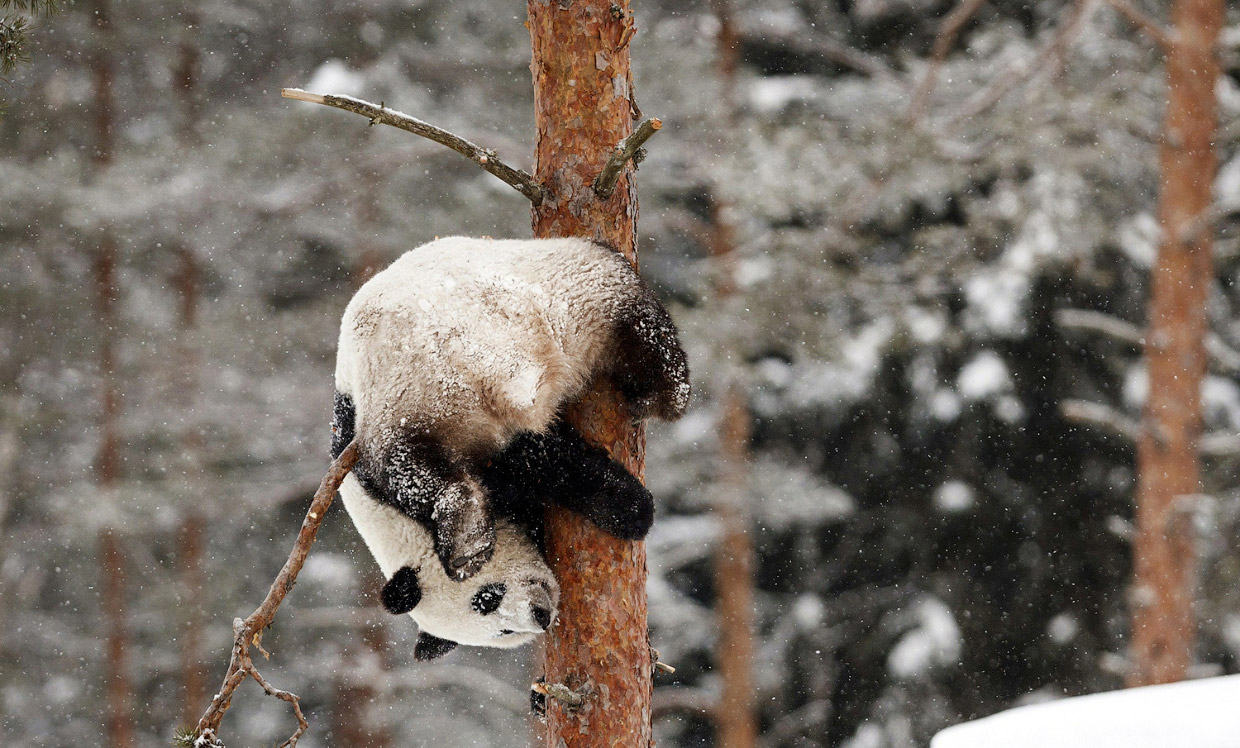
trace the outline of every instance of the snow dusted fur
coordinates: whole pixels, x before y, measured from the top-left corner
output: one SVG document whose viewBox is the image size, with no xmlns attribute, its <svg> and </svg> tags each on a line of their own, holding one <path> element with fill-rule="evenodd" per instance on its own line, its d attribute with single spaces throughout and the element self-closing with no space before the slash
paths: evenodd
<svg viewBox="0 0 1240 748">
<path fill-rule="evenodd" d="M 425 659 L 449 651 L 455 642 L 515 647 L 546 626 L 554 615 L 558 592 L 534 541 L 543 505 L 551 502 L 579 511 L 617 538 L 644 538 L 653 520 L 653 500 L 638 480 L 559 419 L 561 408 L 598 375 L 610 376 L 634 417 L 678 418 L 688 403 L 688 368 L 669 315 L 621 255 L 584 239 L 488 240 L 453 237 L 410 250 L 359 290 L 344 313 L 338 351 L 332 452 L 337 455 L 356 435 L 360 452 L 358 465 L 341 489 L 351 516 L 389 580 L 382 596 L 389 611 L 412 614 L 422 631 L 417 651 Z"/>
</svg>

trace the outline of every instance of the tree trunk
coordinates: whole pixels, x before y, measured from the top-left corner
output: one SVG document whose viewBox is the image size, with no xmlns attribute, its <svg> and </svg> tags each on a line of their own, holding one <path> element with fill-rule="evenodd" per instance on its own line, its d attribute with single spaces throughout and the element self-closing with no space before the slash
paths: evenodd
<svg viewBox="0 0 1240 748">
<path fill-rule="evenodd" d="M 721 500 L 714 507 L 722 526 L 722 539 L 715 555 L 714 576 L 719 631 L 714 660 L 721 680 L 720 701 L 715 710 L 716 744 L 722 748 L 754 748 L 757 742 L 753 673 L 753 545 L 750 533 L 751 520 L 747 509 L 750 414 L 747 399 L 739 382 L 732 381 L 723 394 L 719 435 L 723 467 Z M 720 91 L 719 142 L 728 143 L 737 128 L 737 77 L 739 69 L 739 37 L 730 0 L 711 0 L 719 25 L 716 46 Z M 711 251 L 716 261 L 714 291 L 720 302 L 735 293 L 736 238 L 725 181 L 716 176 L 712 199 Z"/>
<path fill-rule="evenodd" d="M 750 414 L 743 394 L 735 384 L 725 395 L 723 422 L 720 435 L 724 462 L 724 500 L 716 504 L 715 510 L 722 526 L 722 540 L 716 553 L 714 572 L 717 600 L 716 606 L 719 623 L 719 635 L 715 658 L 722 684 L 720 702 L 715 712 L 717 735 L 716 744 L 722 748 L 754 748 L 757 742 L 753 676 L 753 544 L 749 533 L 750 519 L 746 507 L 748 476 L 748 441 Z"/>
<path fill-rule="evenodd" d="M 100 565 L 103 576 L 103 605 L 107 629 L 105 676 L 107 698 L 106 733 L 109 745 L 115 748 L 128 748 L 133 745 L 132 688 L 126 669 L 128 637 L 123 552 L 112 528 L 104 527 L 99 532 Z M 96 483 L 108 502 L 115 499 L 110 495 L 119 476 L 119 440 L 117 428 L 119 401 L 115 371 L 117 241 L 109 226 L 101 231 L 94 261 L 97 309 L 100 334 L 98 338 L 101 387 L 100 398 L 100 443 L 95 463 Z M 95 89 L 94 116 L 96 142 L 92 158 L 91 178 L 96 177 L 112 163 L 114 150 L 113 47 L 111 17 L 107 0 L 94 0 L 95 49 L 92 61 L 92 75 Z"/>
<path fill-rule="evenodd" d="M 615 145 L 632 131 L 631 79 L 628 44 L 634 28 L 627 0 L 580 0 L 570 3 L 530 0 L 528 7 L 532 43 L 537 139 L 536 177 L 546 191 L 542 204 L 533 209 L 533 226 L 536 237 L 583 236 L 610 242 L 636 265 L 636 188 L 630 174 L 623 177 L 610 199 L 599 200 L 590 186 Z M 652 685 L 645 588 L 646 560 L 644 543 L 616 540 L 573 512 L 553 508 L 547 515 L 547 558 L 562 586 L 559 619 L 546 636 L 546 679 L 586 694 L 586 703 L 574 711 L 549 698 L 547 745 L 556 748 L 611 746 L 642 748 L 651 744 L 650 704 Z M 634 474 L 642 478 L 644 465 L 644 430 L 631 425 L 616 394 L 599 382 L 568 416 L 589 440 L 604 447 Z"/>
<path fill-rule="evenodd" d="M 1143 685 L 1183 680 L 1192 661 L 1195 634 L 1192 607 L 1196 582 L 1192 516 L 1199 487 L 1198 443 L 1201 430 L 1200 385 L 1205 372 L 1206 302 L 1212 279 L 1212 230 L 1208 222 L 1216 164 L 1213 143 L 1218 120 L 1214 89 L 1220 71 L 1215 49 L 1223 18 L 1223 0 L 1176 0 L 1172 10 L 1174 29 L 1167 59 L 1168 97 L 1165 138 L 1161 149 L 1162 179 L 1160 209 L 1163 240 L 1151 281 L 1150 316 L 1145 348 L 1149 373 L 1149 391 L 1138 448 L 1138 482 L 1136 500 L 1135 582 L 1132 597 L 1133 631 L 1133 669 L 1128 684 Z"/>
</svg>

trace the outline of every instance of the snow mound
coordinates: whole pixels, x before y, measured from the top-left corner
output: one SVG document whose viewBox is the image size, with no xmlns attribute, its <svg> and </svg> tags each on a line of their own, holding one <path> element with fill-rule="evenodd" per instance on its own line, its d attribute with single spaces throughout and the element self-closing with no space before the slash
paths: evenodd
<svg viewBox="0 0 1240 748">
<path fill-rule="evenodd" d="M 1166 748 L 1170 746 L 1190 746 L 1194 748 L 1235 748 L 1240 729 L 1240 674 L 1090 695 L 1021 707 L 943 730 L 932 739 L 930 748 L 1046 748 Z"/>
</svg>

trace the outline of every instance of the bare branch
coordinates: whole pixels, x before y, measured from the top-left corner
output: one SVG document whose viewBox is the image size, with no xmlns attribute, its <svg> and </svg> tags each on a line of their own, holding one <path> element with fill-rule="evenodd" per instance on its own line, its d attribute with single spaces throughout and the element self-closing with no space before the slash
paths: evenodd
<svg viewBox="0 0 1240 748">
<path fill-rule="evenodd" d="M 656 118 L 649 118 L 640 123 L 626 138 L 616 145 L 593 184 L 594 191 L 599 198 L 608 200 L 614 192 L 616 185 L 626 163 L 631 159 L 635 159 L 641 146 L 662 127 L 662 121 Z"/>
<path fill-rule="evenodd" d="M 1128 0 L 1106 0 L 1110 5 L 1130 22 L 1148 36 L 1160 47 L 1165 51 L 1172 45 L 1172 35 L 1164 26 L 1137 8 Z"/>
<path fill-rule="evenodd" d="M 278 608 L 293 586 L 314 541 L 324 516 L 331 505 L 337 490 L 358 459 L 357 443 L 353 440 L 331 465 L 314 496 L 290 555 L 259 607 L 245 620 L 234 620 L 234 643 L 229 667 L 222 686 L 191 735 L 195 745 L 213 747 L 222 745 L 219 736 L 219 726 L 236 690 L 247 676 L 254 678 L 267 693 L 292 704 L 299 723 L 297 731 L 282 744 L 282 748 L 293 748 L 308 726 L 295 694 L 272 687 L 255 668 L 249 653 L 250 646 L 258 646 L 261 652 L 261 634 L 271 624 Z"/>
<path fill-rule="evenodd" d="M 923 78 L 913 95 L 909 111 L 909 119 L 915 122 L 921 117 L 931 92 L 935 85 L 940 68 L 963 28 L 987 0 L 960 0 L 960 2 L 944 20 L 940 27 L 933 46 L 931 59 Z"/>
<path fill-rule="evenodd" d="M 1083 425 L 1094 427 L 1135 444 L 1141 430 L 1140 424 L 1134 419 L 1104 404 L 1074 399 L 1067 399 L 1061 402 L 1061 412 L 1066 420 Z"/>
<path fill-rule="evenodd" d="M 1061 67 L 1068 47 L 1080 32 L 1095 5 L 1094 0 L 1076 0 L 1048 41 L 1026 63 L 1015 65 L 988 86 L 969 99 L 954 115 L 949 118 L 946 124 L 954 124 L 984 113 L 1004 98 L 1011 91 L 1040 73 Z"/>
<path fill-rule="evenodd" d="M 469 158 L 486 171 L 508 184 L 525 196 L 536 206 L 542 203 L 543 195 L 542 188 L 528 172 L 506 165 L 493 150 L 484 148 L 443 129 L 392 109 L 349 96 L 310 93 L 296 88 L 281 89 L 282 97 L 310 103 L 320 104 L 359 114 L 368 118 L 371 125 L 383 124 L 407 131 L 443 145 Z"/>
</svg>

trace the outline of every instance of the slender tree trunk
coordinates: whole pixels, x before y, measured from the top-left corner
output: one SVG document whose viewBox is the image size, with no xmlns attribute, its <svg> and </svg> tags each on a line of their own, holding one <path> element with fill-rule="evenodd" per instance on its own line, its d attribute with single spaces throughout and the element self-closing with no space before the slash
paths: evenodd
<svg viewBox="0 0 1240 748">
<path fill-rule="evenodd" d="M 715 659 L 722 685 L 719 703 L 715 711 L 716 743 L 722 748 L 754 748 L 757 742 L 753 673 L 753 547 L 747 501 L 750 416 L 748 401 L 739 382 L 731 381 L 723 394 L 720 430 L 721 457 L 724 465 L 722 499 L 714 506 L 724 532 L 715 557 L 714 572 L 719 630 Z M 719 25 L 717 40 L 717 66 L 720 85 L 720 142 L 728 143 L 737 128 L 737 79 L 739 68 L 739 37 L 730 0 L 711 0 Z M 711 251 L 716 260 L 715 293 L 721 301 L 735 293 L 736 237 L 724 180 L 716 177 L 712 204 Z"/>
<path fill-rule="evenodd" d="M 177 248 L 177 268 L 172 281 L 179 295 L 177 357 L 183 410 L 189 417 L 181 426 L 180 440 L 184 484 L 189 490 L 181 496 L 185 504 L 177 540 L 183 596 L 181 630 L 182 722 L 188 725 L 197 723 L 207 696 L 206 674 L 204 670 L 202 628 L 206 613 L 202 598 L 206 587 L 204 564 L 206 515 L 199 506 L 203 496 L 195 489 L 204 485 L 202 442 L 197 429 L 196 414 L 198 404 L 200 356 L 197 339 L 201 273 L 193 247 L 181 242 Z M 201 32 L 198 13 L 192 4 L 181 4 L 182 28 L 172 72 L 172 79 L 180 110 L 178 137 L 183 147 L 192 148 L 200 143 L 201 98 L 198 94 L 200 56 L 196 38 Z"/>
<path fill-rule="evenodd" d="M 532 44 L 537 138 L 536 177 L 546 190 L 545 200 L 532 211 L 536 237 L 585 236 L 609 242 L 636 264 L 636 187 L 630 175 L 624 175 L 610 199 L 599 200 L 590 186 L 614 146 L 632 131 L 631 79 L 628 44 L 634 29 L 628 0 L 576 0 L 571 3 L 530 0 L 528 8 Z M 616 540 L 575 513 L 554 509 L 547 513 L 547 557 L 562 586 L 559 620 L 546 637 L 546 680 L 588 694 L 585 704 L 574 711 L 549 698 L 547 745 L 553 748 L 608 746 L 643 748 L 651 744 L 652 663 L 647 626 L 645 543 Z M 635 475 L 642 477 L 644 468 L 644 431 L 631 425 L 616 395 L 599 385 L 571 411 L 569 418 L 589 440 L 606 448 Z"/>
<path fill-rule="evenodd" d="M 358 637 L 361 643 L 361 648 L 349 647 L 342 658 L 345 665 L 343 677 L 337 677 L 333 708 L 333 745 L 339 748 L 389 748 L 392 744 L 392 737 L 385 725 L 376 723 L 373 719 L 375 704 L 380 695 L 371 684 L 374 676 L 387 669 L 388 642 L 382 624 L 370 623 L 359 626 Z M 374 600 L 380 596 L 379 576 L 367 575 L 360 586 L 359 600 Z"/>
<path fill-rule="evenodd" d="M 183 681 L 182 720 L 184 724 L 195 724 L 206 700 L 206 678 L 202 656 L 202 626 L 205 615 L 202 597 L 206 587 L 204 565 L 206 515 L 199 506 L 200 497 L 194 488 L 203 486 L 202 444 L 194 420 L 198 397 L 198 377 L 199 359 L 196 339 L 199 296 L 199 268 L 192 249 L 183 245 L 179 249 L 179 266 L 173 281 L 179 293 L 179 336 L 178 347 L 180 396 L 184 399 L 182 406 L 189 419 L 181 425 L 181 444 L 184 485 L 190 490 L 181 496 L 185 504 L 177 539 L 183 599 L 180 643 L 182 664 L 181 671 Z"/>
<path fill-rule="evenodd" d="M 753 545 L 749 530 L 750 518 L 746 508 L 748 477 L 748 440 L 750 416 L 745 397 L 735 384 L 725 395 L 723 422 L 720 436 L 725 469 L 723 494 L 726 498 L 714 507 L 722 525 L 722 541 L 716 554 L 714 570 L 719 624 L 719 637 L 715 657 L 722 683 L 720 702 L 715 713 L 717 730 L 717 745 L 723 748 L 753 748 L 757 742 L 753 676 Z"/>
<path fill-rule="evenodd" d="M 1201 430 L 1200 385 L 1205 372 L 1206 302 L 1212 279 L 1212 230 L 1208 221 L 1216 163 L 1213 143 L 1218 122 L 1214 88 L 1219 75 L 1216 45 L 1223 19 L 1223 0 L 1176 0 L 1171 11 L 1174 29 L 1168 55 L 1168 102 L 1165 137 L 1161 153 L 1162 175 L 1160 210 L 1163 240 L 1152 276 L 1149 328 L 1146 338 L 1149 390 L 1138 449 L 1138 482 L 1136 500 L 1135 584 L 1132 597 L 1134 666 L 1130 686 L 1183 680 L 1192 661 L 1195 635 L 1192 608 L 1196 583 L 1192 518 L 1199 486 L 1198 442 Z"/>
<path fill-rule="evenodd" d="M 128 748 L 133 745 L 132 688 L 126 669 L 128 638 L 123 552 L 112 528 L 104 527 L 99 532 L 100 565 L 103 576 L 103 606 L 107 629 L 105 672 L 107 700 L 105 723 L 108 743 L 115 748 Z M 116 273 L 118 245 L 110 226 L 101 231 L 94 262 L 97 310 L 100 333 L 98 339 L 101 386 L 99 423 L 100 443 L 95 464 L 97 485 L 110 502 L 119 474 L 119 441 L 117 425 L 119 402 L 115 371 L 116 305 L 117 294 Z M 92 159 L 91 179 L 95 178 L 111 164 L 114 150 L 113 37 L 110 10 L 107 0 L 93 0 L 95 52 L 91 63 L 95 92 L 94 120 L 96 141 Z"/>
</svg>

